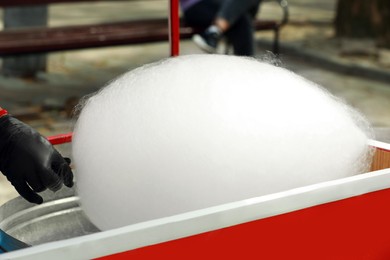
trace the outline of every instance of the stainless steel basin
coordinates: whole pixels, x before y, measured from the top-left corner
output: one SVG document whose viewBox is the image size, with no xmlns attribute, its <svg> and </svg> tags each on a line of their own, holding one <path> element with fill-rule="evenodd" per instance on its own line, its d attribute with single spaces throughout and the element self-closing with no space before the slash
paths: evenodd
<svg viewBox="0 0 390 260">
<path fill-rule="evenodd" d="M 35 245 L 84 235 L 94 233 L 100 231 L 87 218 L 80 207 L 78 197 L 75 196 L 74 189 L 64 187 L 59 191 L 55 193 L 50 191 L 46 191 L 41 194 L 44 199 L 44 203 L 40 205 L 31 204 L 20 197 L 18 197 L 6 203 L 0 207 L 0 229 L 12 236 L 30 245 Z"/>
</svg>

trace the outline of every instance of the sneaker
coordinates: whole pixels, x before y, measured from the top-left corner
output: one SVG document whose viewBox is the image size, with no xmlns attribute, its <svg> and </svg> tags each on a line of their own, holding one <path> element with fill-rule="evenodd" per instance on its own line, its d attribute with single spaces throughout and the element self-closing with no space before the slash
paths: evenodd
<svg viewBox="0 0 390 260">
<path fill-rule="evenodd" d="M 209 53 L 216 53 L 217 51 L 218 42 L 219 42 L 222 36 L 222 34 L 219 28 L 213 25 L 213 26 L 208 27 L 205 31 L 199 34 L 195 34 L 192 39 L 201 49 Z"/>
</svg>

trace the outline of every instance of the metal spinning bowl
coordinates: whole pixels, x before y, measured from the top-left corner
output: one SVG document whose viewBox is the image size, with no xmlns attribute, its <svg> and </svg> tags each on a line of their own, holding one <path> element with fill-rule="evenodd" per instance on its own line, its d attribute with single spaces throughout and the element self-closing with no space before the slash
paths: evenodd
<svg viewBox="0 0 390 260">
<path fill-rule="evenodd" d="M 30 245 L 34 245 L 71 238 L 93 233 L 100 231 L 87 218 L 80 207 L 79 200 L 75 195 L 74 189 L 64 187 L 55 193 L 48 191 L 40 193 L 44 199 L 44 203 L 40 205 L 31 204 L 20 197 L 11 200 L 0 207 L 0 228 L 8 234 Z"/>
</svg>

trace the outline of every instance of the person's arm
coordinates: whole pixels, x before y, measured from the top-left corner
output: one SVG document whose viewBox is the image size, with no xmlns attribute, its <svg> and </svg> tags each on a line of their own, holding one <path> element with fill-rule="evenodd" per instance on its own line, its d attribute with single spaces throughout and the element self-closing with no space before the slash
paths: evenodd
<svg viewBox="0 0 390 260">
<path fill-rule="evenodd" d="M 6 110 L 0 107 L 0 171 L 5 175 L 21 196 L 30 202 L 39 204 L 44 201 L 37 193 L 47 189 L 54 191 L 58 190 L 64 184 L 69 187 L 73 187 L 73 174 L 69 165 L 71 161 L 67 158 L 63 158 L 47 140 L 31 127 L 16 119 L 9 115 Z"/>
</svg>

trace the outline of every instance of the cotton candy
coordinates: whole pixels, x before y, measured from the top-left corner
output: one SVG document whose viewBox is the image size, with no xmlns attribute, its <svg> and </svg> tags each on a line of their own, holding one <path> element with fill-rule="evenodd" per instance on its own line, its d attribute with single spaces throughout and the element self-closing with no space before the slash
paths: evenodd
<svg viewBox="0 0 390 260">
<path fill-rule="evenodd" d="M 254 59 L 222 55 L 188 55 L 168 59 L 141 67 L 122 75 L 84 102 L 74 130 L 73 154 L 76 170 L 77 193 L 84 211 L 94 224 L 103 230 L 115 228 L 286 190 L 320 182 L 342 178 L 367 171 L 372 152 L 366 141 L 373 137 L 369 124 L 358 112 L 317 85 L 287 70 Z"/>
</svg>

